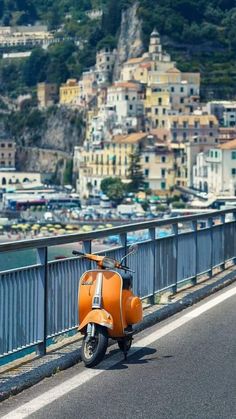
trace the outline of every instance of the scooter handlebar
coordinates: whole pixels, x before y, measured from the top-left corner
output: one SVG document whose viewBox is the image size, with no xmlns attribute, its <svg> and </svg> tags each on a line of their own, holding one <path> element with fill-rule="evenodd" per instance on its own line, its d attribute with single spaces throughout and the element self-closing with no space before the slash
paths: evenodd
<svg viewBox="0 0 236 419">
<path fill-rule="evenodd" d="M 122 269 L 129 272 L 135 273 L 135 271 L 125 266 L 120 265 L 119 268 L 120 269 Z"/>
<path fill-rule="evenodd" d="M 85 256 L 85 254 L 81 252 L 74 250 L 72 252 L 73 255 L 80 256 Z"/>
</svg>

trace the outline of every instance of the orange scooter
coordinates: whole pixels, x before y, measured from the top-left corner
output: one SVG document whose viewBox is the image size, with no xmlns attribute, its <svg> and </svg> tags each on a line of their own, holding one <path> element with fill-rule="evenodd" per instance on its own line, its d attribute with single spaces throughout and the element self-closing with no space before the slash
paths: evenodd
<svg viewBox="0 0 236 419">
<path fill-rule="evenodd" d="M 79 324 L 79 330 L 84 336 L 81 353 L 82 359 L 86 367 L 95 367 L 104 357 L 107 349 L 109 337 L 113 339 L 117 340 L 119 348 L 123 351 L 126 360 L 127 353 L 131 346 L 133 333 L 132 325 L 141 321 L 143 316 L 141 300 L 136 296 L 134 296 L 131 290 L 132 286 L 132 275 L 128 272 L 135 272 L 123 264 L 127 256 L 135 252 L 137 247 L 134 245 L 129 248 L 128 254 L 119 261 L 106 256 L 102 256 L 91 254 L 86 254 L 76 251 L 71 252 L 75 255 L 97 263 L 98 269 L 87 270 L 80 278 L 78 298 Z M 113 269 L 121 269 L 126 272 L 122 275 Z"/>
</svg>

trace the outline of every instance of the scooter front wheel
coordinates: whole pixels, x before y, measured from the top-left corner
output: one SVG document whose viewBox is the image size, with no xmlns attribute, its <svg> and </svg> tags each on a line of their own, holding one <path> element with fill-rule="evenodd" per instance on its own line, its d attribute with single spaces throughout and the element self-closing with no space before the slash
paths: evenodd
<svg viewBox="0 0 236 419">
<path fill-rule="evenodd" d="M 108 344 L 108 335 L 107 330 L 106 328 L 99 325 L 95 325 L 95 333 L 94 337 L 87 338 L 87 334 L 84 338 L 82 343 L 81 354 L 82 361 L 83 361 L 86 367 L 93 367 L 100 363 L 103 359 L 105 355 Z"/>
</svg>

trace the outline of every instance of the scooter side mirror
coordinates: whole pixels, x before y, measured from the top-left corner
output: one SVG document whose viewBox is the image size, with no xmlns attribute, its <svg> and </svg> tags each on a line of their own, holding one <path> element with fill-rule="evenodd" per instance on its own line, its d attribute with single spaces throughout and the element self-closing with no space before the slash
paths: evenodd
<svg viewBox="0 0 236 419">
<path fill-rule="evenodd" d="M 131 254 L 137 253 L 138 249 L 138 245 L 136 244 L 131 245 L 128 249 L 128 252 L 129 256 Z"/>
<path fill-rule="evenodd" d="M 120 263 L 121 263 L 130 255 L 137 252 L 138 248 L 138 245 L 136 244 L 131 245 L 128 249 L 128 253 L 121 259 Z"/>
</svg>

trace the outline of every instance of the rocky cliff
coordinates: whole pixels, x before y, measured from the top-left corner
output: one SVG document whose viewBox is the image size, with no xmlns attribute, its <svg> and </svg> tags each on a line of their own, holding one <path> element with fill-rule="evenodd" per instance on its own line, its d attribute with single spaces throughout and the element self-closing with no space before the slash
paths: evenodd
<svg viewBox="0 0 236 419">
<path fill-rule="evenodd" d="M 77 110 L 60 107 L 54 107 L 43 111 L 36 109 L 25 109 L 21 111 L 13 112 L 4 118 L 4 127 L 5 135 L 15 140 L 17 153 L 16 155 L 17 169 L 27 171 L 38 171 L 43 174 L 52 175 L 59 181 L 67 161 L 71 160 L 74 147 L 82 144 L 85 130 L 84 121 L 84 114 Z"/>
<path fill-rule="evenodd" d="M 144 49 L 142 38 L 142 24 L 138 17 L 138 3 L 135 3 L 133 6 L 126 10 L 122 14 L 122 18 L 119 38 L 117 48 L 118 53 L 117 58 L 114 69 L 113 76 L 113 80 L 118 80 L 120 75 L 121 68 L 121 64 L 130 58 L 135 58 L 139 56 L 143 53 Z"/>
</svg>

